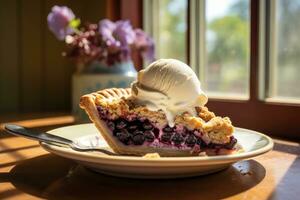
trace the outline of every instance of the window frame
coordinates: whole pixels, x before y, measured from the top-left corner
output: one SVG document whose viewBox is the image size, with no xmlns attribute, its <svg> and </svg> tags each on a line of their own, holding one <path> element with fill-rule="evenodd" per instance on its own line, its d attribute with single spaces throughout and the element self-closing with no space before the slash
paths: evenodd
<svg viewBox="0 0 300 200">
<path fill-rule="evenodd" d="M 300 104 L 297 102 L 282 102 L 277 100 L 266 98 L 267 84 L 267 76 L 270 64 L 269 53 L 269 43 L 266 39 L 268 36 L 268 12 L 269 1 L 250 0 L 250 66 L 249 99 L 230 99 L 210 98 L 207 105 L 209 109 L 222 116 L 229 116 L 235 126 L 247 128 L 259 131 L 269 135 L 289 138 L 294 139 L 300 139 L 299 127 L 297 122 L 300 121 Z M 202 36 L 197 35 L 197 29 L 201 28 L 200 26 L 196 27 L 191 25 L 198 23 L 190 15 L 199 15 L 199 21 L 204 12 L 196 12 L 196 10 L 191 8 L 199 8 L 199 4 L 194 4 L 197 2 L 203 2 L 205 1 L 188 0 L 188 32 L 187 36 L 188 46 L 187 52 L 189 64 L 198 75 L 200 71 L 194 67 L 202 65 L 192 57 L 200 55 L 194 52 L 201 51 L 190 43 L 196 37 Z M 135 10 L 130 6 L 126 6 L 125 0 L 121 0 L 121 4 L 132 12 L 139 13 L 136 16 L 142 19 L 145 31 L 149 31 L 151 24 L 147 23 L 147 19 L 141 10 Z M 149 3 L 155 0 L 135 0 L 136 3 L 142 4 L 141 9 L 145 10 L 149 9 Z M 121 19 L 127 18 L 121 14 Z M 203 51 L 205 46 L 201 46 Z"/>
</svg>

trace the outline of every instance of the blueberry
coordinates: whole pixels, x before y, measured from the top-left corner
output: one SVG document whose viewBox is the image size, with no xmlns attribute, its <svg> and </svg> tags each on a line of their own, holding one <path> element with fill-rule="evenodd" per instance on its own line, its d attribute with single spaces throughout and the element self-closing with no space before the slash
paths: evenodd
<svg viewBox="0 0 300 200">
<path fill-rule="evenodd" d="M 168 132 L 164 133 L 161 137 L 162 142 L 169 142 L 172 136 L 172 133 Z"/>
<path fill-rule="evenodd" d="M 230 149 L 232 149 L 235 145 L 237 143 L 237 139 L 233 137 L 231 137 L 230 140 L 230 142 L 225 145 L 225 148 Z"/>
<path fill-rule="evenodd" d="M 153 131 L 154 134 L 157 139 L 159 136 L 159 132 L 160 132 L 158 128 L 154 128 Z"/>
<path fill-rule="evenodd" d="M 133 120 L 130 122 L 132 125 L 136 125 L 141 126 L 142 124 L 140 120 L 134 119 L 136 120 Z"/>
<path fill-rule="evenodd" d="M 128 143 L 130 140 L 130 134 L 125 130 L 117 132 L 116 133 L 117 138 L 123 143 L 126 144 L 128 144 Z"/>
<path fill-rule="evenodd" d="M 200 147 L 202 145 L 202 141 L 199 137 L 197 140 L 197 143 Z"/>
<path fill-rule="evenodd" d="M 189 133 L 189 130 L 188 129 L 184 127 L 182 131 L 182 135 L 185 136 Z"/>
<path fill-rule="evenodd" d="M 125 120 L 121 119 L 117 121 L 116 124 L 116 128 L 119 129 L 123 129 L 127 126 L 127 122 Z"/>
<path fill-rule="evenodd" d="M 145 131 L 144 136 L 145 134 L 145 140 L 149 142 L 153 142 L 155 137 L 154 136 L 153 132 L 151 131 Z"/>
<path fill-rule="evenodd" d="M 184 140 L 183 136 L 181 134 L 177 133 L 173 135 L 172 140 L 173 141 L 175 145 L 180 145 Z"/>
<path fill-rule="evenodd" d="M 149 122 L 147 120 L 144 124 L 143 122 L 143 128 L 146 130 L 152 130 L 153 129 L 153 125 Z"/>
<path fill-rule="evenodd" d="M 145 138 L 144 134 L 137 134 L 133 136 L 132 139 L 133 143 L 136 145 L 142 145 L 144 143 L 145 139 Z"/>
<path fill-rule="evenodd" d="M 132 135 L 136 135 L 143 134 L 143 132 L 138 130 L 137 130 L 133 132 L 132 131 Z"/>
<path fill-rule="evenodd" d="M 102 109 L 102 107 L 98 106 L 97 107 L 97 111 L 103 110 Z"/>
<path fill-rule="evenodd" d="M 186 139 L 185 144 L 186 142 L 187 146 L 192 147 L 196 144 L 197 140 L 197 139 L 193 134 L 189 134 Z"/>
<path fill-rule="evenodd" d="M 215 144 L 211 143 L 212 142 L 208 143 L 207 143 L 203 141 L 201 141 L 201 147 L 208 148 L 214 148 L 215 146 Z"/>
<path fill-rule="evenodd" d="M 137 130 L 138 128 L 138 126 L 136 125 L 131 125 L 129 126 L 128 126 L 127 130 L 132 133 L 133 132 Z"/>
<path fill-rule="evenodd" d="M 103 109 L 103 108 L 98 106 L 97 108 L 99 115 L 101 119 L 106 119 L 107 115 L 107 111 Z"/>
<path fill-rule="evenodd" d="M 167 126 L 163 128 L 163 131 L 166 132 L 173 132 L 173 128 L 172 128 L 168 126 Z"/>
<path fill-rule="evenodd" d="M 115 123 L 111 121 L 107 122 L 107 125 L 110 130 L 114 131 L 115 129 Z"/>
</svg>

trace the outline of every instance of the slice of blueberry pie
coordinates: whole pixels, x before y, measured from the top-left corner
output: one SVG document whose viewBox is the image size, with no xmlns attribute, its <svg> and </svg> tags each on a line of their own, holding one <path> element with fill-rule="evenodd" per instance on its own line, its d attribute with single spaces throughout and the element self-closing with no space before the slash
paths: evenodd
<svg viewBox="0 0 300 200">
<path fill-rule="evenodd" d="M 131 88 L 124 89 L 118 88 L 112 88 L 85 95 L 81 97 L 80 105 L 87 113 L 111 148 L 116 152 L 122 154 L 144 155 L 148 153 L 157 153 L 162 156 L 214 155 L 231 154 L 237 152 L 238 148 L 237 141 L 233 134 L 234 129 L 229 118 L 224 118 L 216 116 L 206 108 L 207 98 L 201 89 L 199 80 L 189 66 L 177 60 L 171 59 L 160 59 L 151 64 L 146 69 L 139 71 L 137 81 L 133 82 Z"/>
</svg>

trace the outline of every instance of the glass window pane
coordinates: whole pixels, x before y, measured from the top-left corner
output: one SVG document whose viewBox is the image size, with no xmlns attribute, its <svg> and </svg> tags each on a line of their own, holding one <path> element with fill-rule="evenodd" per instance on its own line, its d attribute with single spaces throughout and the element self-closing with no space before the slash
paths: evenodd
<svg viewBox="0 0 300 200">
<path fill-rule="evenodd" d="M 270 84 L 269 97 L 281 97 L 300 98 L 300 42 L 299 44 L 300 39 L 299 35 L 300 31 L 300 0 L 276 0 L 275 7 L 271 7 L 275 10 L 275 19 L 271 20 L 274 32 L 273 33 L 271 27 L 271 33 L 274 39 L 271 43 L 271 51 L 273 54 L 270 69 Z"/>
<path fill-rule="evenodd" d="M 158 50 L 158 58 L 175 58 L 185 62 L 187 61 L 186 54 L 186 41 L 187 19 L 187 0 L 159 0 L 159 5 L 158 34 L 157 32 L 158 37 L 156 41 L 157 50 Z"/>
<path fill-rule="evenodd" d="M 249 0 L 207 0 L 205 13 L 206 17 L 206 59 L 205 61 L 206 65 L 204 71 L 204 80 L 203 85 L 208 94 L 215 95 L 231 95 L 248 96 L 249 91 L 249 57 L 250 47 L 249 43 L 250 39 L 250 5 Z"/>
</svg>

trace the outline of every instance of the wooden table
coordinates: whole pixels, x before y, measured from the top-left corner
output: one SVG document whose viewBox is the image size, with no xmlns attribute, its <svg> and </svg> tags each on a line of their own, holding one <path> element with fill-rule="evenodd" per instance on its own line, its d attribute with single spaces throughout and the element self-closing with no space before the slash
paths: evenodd
<svg viewBox="0 0 300 200">
<path fill-rule="evenodd" d="M 253 159 L 239 162 L 225 170 L 214 174 L 198 177 L 182 179 L 166 180 L 138 180 L 112 177 L 95 173 L 69 160 L 50 154 L 41 148 L 37 142 L 26 139 L 5 134 L 3 130 L 0 133 L 0 199 L 97 199 L 153 199 L 157 200 L 162 199 L 262 199 L 300 199 L 300 148 L 299 143 L 283 140 L 276 139 L 274 150 L 266 154 Z M 48 115 L 45 117 L 27 120 L 15 121 L 16 123 L 40 130 L 48 130 L 57 127 L 74 123 L 71 116 L 61 114 L 60 116 L 54 115 Z M 22 119 L 27 119 L 24 115 Z"/>
</svg>

